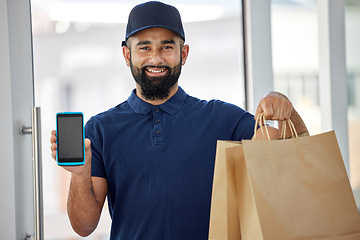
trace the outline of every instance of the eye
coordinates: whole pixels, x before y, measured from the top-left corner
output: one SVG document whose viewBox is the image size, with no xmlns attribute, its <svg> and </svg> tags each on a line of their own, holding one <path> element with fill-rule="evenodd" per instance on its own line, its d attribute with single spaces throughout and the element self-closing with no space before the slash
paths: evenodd
<svg viewBox="0 0 360 240">
<path fill-rule="evenodd" d="M 140 50 L 149 50 L 149 47 L 145 46 L 141 47 L 140 46 Z"/>
<path fill-rule="evenodd" d="M 165 46 L 162 48 L 166 50 L 173 49 L 173 46 L 169 45 Z"/>
</svg>

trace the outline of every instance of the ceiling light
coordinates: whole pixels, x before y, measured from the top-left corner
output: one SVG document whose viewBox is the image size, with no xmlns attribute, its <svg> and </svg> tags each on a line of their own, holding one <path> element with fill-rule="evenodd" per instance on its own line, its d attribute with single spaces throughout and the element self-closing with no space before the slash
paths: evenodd
<svg viewBox="0 0 360 240">
<path fill-rule="evenodd" d="M 62 3 L 54 5 L 50 9 L 50 18 L 55 21 L 82 22 L 116 23 L 126 23 L 131 10 L 134 6 L 131 4 L 94 4 L 89 3 L 85 4 L 77 3 Z M 225 16 L 225 12 L 224 8 L 218 6 L 204 5 L 177 5 L 177 7 L 181 13 L 183 22 L 193 22 L 213 20 L 218 19 Z"/>
</svg>

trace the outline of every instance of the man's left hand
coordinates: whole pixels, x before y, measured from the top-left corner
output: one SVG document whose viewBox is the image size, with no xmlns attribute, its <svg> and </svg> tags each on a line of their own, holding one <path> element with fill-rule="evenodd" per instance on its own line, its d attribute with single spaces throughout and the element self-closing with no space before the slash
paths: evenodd
<svg viewBox="0 0 360 240">
<path fill-rule="evenodd" d="M 258 106 L 256 110 L 255 119 L 262 113 L 264 113 L 265 119 L 268 120 L 276 120 L 281 121 L 289 119 L 293 110 L 293 106 L 289 99 L 284 95 L 278 92 L 271 92 L 261 99 Z"/>
</svg>

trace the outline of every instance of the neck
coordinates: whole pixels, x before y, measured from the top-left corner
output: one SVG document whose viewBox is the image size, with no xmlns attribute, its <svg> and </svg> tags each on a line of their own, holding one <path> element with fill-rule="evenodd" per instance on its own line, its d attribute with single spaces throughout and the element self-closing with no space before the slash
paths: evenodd
<svg viewBox="0 0 360 240">
<path fill-rule="evenodd" d="M 168 97 L 163 99 L 158 99 L 150 100 L 145 98 L 141 93 L 141 88 L 137 83 L 136 86 L 136 95 L 141 99 L 144 101 L 153 105 L 160 105 L 164 103 L 173 96 L 175 95 L 175 94 L 178 90 L 178 83 L 175 83 L 170 89 Z"/>
</svg>

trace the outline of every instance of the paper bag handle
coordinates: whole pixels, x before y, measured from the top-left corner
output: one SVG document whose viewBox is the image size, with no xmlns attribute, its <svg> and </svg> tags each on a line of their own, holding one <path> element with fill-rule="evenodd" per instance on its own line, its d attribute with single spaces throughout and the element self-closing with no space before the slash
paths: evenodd
<svg viewBox="0 0 360 240">
<path fill-rule="evenodd" d="M 256 139 L 256 135 L 258 123 L 260 128 L 260 129 L 263 136 L 264 136 L 263 125 L 264 127 L 269 141 L 270 139 L 270 138 L 268 130 L 266 126 L 264 113 L 261 113 L 256 119 L 254 130 L 254 139 Z"/>
<path fill-rule="evenodd" d="M 285 120 L 287 121 L 282 121 L 282 129 L 280 138 L 283 139 L 285 139 L 286 135 L 286 122 L 288 123 L 289 127 L 289 128 L 291 132 L 292 137 L 294 137 L 294 135 L 297 139 L 298 137 L 298 135 L 294 125 L 290 119 Z"/>
<path fill-rule="evenodd" d="M 264 113 L 261 113 L 257 118 L 255 123 L 254 132 L 254 139 L 256 139 L 256 137 L 258 123 L 262 134 L 264 137 L 264 133 L 263 128 L 265 128 L 265 130 L 268 140 L 270 140 L 270 138 L 268 130 L 265 122 L 265 118 Z M 298 139 L 298 135 L 294 125 L 290 119 L 286 119 L 288 120 L 282 121 L 282 129 L 280 137 L 280 139 L 285 139 L 286 133 L 286 123 L 288 123 L 291 134 L 293 138 L 294 136 Z"/>
</svg>

